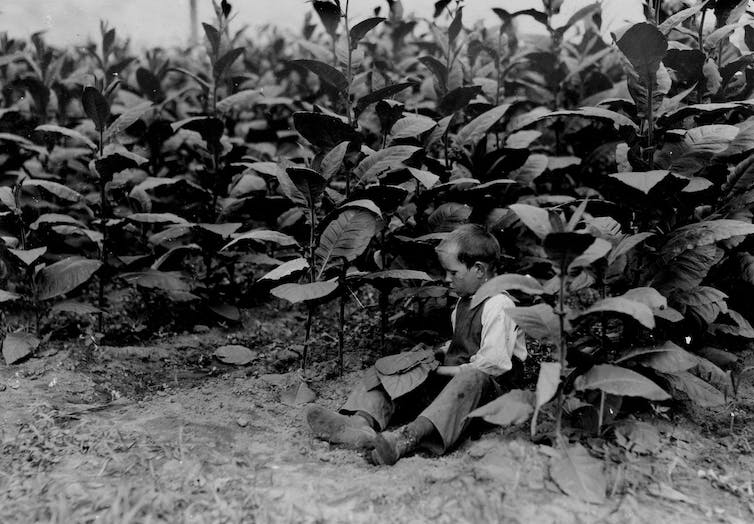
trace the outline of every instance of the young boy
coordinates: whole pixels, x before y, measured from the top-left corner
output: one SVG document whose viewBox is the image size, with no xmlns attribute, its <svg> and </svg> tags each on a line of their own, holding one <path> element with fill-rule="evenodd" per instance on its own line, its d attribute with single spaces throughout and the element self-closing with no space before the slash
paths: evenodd
<svg viewBox="0 0 754 524">
<path fill-rule="evenodd" d="M 453 337 L 438 356 L 441 362 L 416 389 L 397 398 L 392 398 L 375 367 L 369 368 L 338 414 L 316 405 L 306 409 L 307 423 L 317 438 L 359 449 L 370 449 L 373 463 L 391 465 L 420 446 L 439 454 L 444 453 L 458 441 L 469 421 L 464 417 L 479 406 L 494 399 L 500 393 L 495 378 L 511 370 L 514 356 L 522 362 L 527 356 L 523 331 L 506 314 L 504 309 L 515 306 L 509 296 L 501 293 L 488 297 L 478 307 L 470 308 L 472 297 L 492 276 L 501 250 L 495 238 L 478 225 L 463 225 L 452 232 L 436 249 L 440 262 L 446 273 L 446 280 L 459 298 L 452 314 Z M 425 409 L 412 422 L 393 431 L 385 431 L 392 417 L 417 407 Z M 406 372 L 416 368 L 414 364 Z M 409 356 L 416 353 L 402 353 Z"/>
</svg>

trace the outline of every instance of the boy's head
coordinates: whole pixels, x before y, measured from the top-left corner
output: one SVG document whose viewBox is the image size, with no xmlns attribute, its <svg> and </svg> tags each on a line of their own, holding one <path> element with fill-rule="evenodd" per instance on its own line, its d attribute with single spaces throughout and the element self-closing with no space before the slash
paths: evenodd
<svg viewBox="0 0 754 524">
<path fill-rule="evenodd" d="M 472 296 L 488 279 L 495 275 L 495 269 L 500 256 L 500 247 L 495 237 L 486 231 L 482 226 L 474 224 L 466 224 L 457 228 L 452 232 L 440 243 L 436 249 L 440 262 L 446 273 L 446 281 L 450 283 L 450 287 L 460 296 Z"/>
</svg>

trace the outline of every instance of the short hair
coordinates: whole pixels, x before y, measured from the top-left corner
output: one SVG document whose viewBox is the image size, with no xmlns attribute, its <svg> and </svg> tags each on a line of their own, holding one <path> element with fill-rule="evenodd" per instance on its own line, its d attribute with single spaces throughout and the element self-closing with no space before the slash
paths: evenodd
<svg viewBox="0 0 754 524">
<path fill-rule="evenodd" d="M 478 262 L 486 263 L 493 272 L 499 264 L 501 252 L 500 246 L 496 238 L 484 227 L 478 224 L 464 224 L 453 230 L 436 248 L 436 252 L 448 251 L 451 246 L 457 246 L 457 257 L 460 262 L 469 267 Z"/>
</svg>

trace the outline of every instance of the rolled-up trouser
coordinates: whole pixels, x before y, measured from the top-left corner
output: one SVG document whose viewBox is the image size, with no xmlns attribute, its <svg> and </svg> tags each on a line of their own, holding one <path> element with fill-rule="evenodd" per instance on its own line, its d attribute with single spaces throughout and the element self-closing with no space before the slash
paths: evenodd
<svg viewBox="0 0 754 524">
<path fill-rule="evenodd" d="M 466 417 L 471 411 L 497 397 L 501 390 L 492 376 L 475 369 L 463 369 L 454 377 L 439 376 L 432 373 L 424 383 L 409 393 L 393 401 L 375 378 L 376 369 L 369 368 L 360 382 L 352 392 L 340 411 L 347 414 L 351 414 L 361 411 L 370 415 L 377 423 L 382 432 L 394 418 L 409 418 L 418 415 L 427 418 L 437 430 L 437 436 L 423 441 L 422 446 L 438 454 L 444 453 L 456 443 L 470 423 Z"/>
</svg>

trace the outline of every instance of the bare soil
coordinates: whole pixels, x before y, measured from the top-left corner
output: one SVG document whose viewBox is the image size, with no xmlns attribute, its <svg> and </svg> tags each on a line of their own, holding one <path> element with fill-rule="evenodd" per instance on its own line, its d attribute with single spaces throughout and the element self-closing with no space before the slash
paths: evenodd
<svg viewBox="0 0 754 524">
<path fill-rule="evenodd" d="M 218 331 L 169 337 L 147 345 L 127 347 L 84 346 L 83 342 L 51 344 L 42 353 L 20 365 L 0 367 L 0 523 L 54 522 L 63 523 L 189 522 L 394 523 L 440 522 L 501 523 L 746 523 L 754 521 L 754 458 L 752 454 L 754 401 L 751 384 L 744 384 L 739 398 L 724 409 L 674 413 L 669 419 L 650 419 L 662 436 L 659 451 L 649 454 L 627 451 L 599 438 L 585 443 L 604 460 L 609 479 L 607 504 L 590 504 L 565 495 L 548 476 L 552 447 L 532 443 L 525 428 L 493 429 L 476 436 L 445 457 L 416 454 L 391 467 L 373 467 L 359 454 L 311 438 L 302 421 L 302 407 L 285 394 L 300 383 L 300 375 L 283 346 L 300 340 L 301 316 L 290 311 L 276 317 L 262 308 L 236 333 Z M 369 332 L 359 340 L 350 337 L 346 376 L 331 378 L 335 344 L 326 336 L 317 342 L 331 352 L 305 376 L 319 403 L 336 409 L 371 356 L 358 348 L 375 341 Z M 211 357 L 216 346 L 240 342 L 261 353 L 255 364 L 239 368 L 220 364 Z"/>
</svg>

